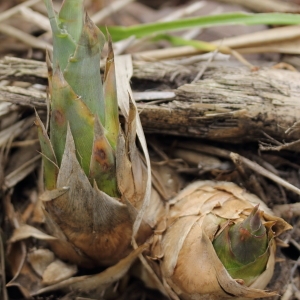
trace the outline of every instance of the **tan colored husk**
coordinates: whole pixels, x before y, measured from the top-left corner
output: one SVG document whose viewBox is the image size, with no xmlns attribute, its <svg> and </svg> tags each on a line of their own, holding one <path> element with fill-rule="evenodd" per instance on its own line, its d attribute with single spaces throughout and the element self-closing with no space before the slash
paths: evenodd
<svg viewBox="0 0 300 300">
<path fill-rule="evenodd" d="M 269 246 L 270 255 L 266 269 L 249 287 L 242 285 L 240 280 L 232 279 L 217 256 L 213 247 L 212 242 L 222 219 L 237 220 L 246 218 L 255 205 L 260 204 L 259 208 L 263 211 L 263 218 L 266 222 L 270 221 L 275 223 L 272 228 L 275 236 L 292 227 L 280 218 L 273 216 L 272 211 L 258 198 L 232 183 L 207 181 L 198 181 L 188 186 L 174 198 L 170 202 L 169 214 L 165 225 L 163 220 L 157 225 L 166 228 L 163 234 L 157 237 L 152 249 L 152 255 L 159 260 L 161 275 L 167 288 L 171 289 L 182 299 L 209 299 L 242 298 L 254 298 L 274 296 L 277 292 L 264 291 L 273 274 L 275 259 L 276 242 L 273 238 Z"/>
<path fill-rule="evenodd" d="M 131 244 L 132 228 L 137 212 L 135 208 L 126 197 L 120 199 L 121 201 L 106 194 L 98 189 L 96 185 L 92 187 L 80 166 L 76 157 L 76 151 L 74 142 L 69 126 L 68 128 L 66 146 L 58 176 L 57 183 L 57 189 L 50 191 L 46 191 L 41 197 L 45 207 L 46 226 L 49 232 L 59 240 L 50 241 L 53 250 L 60 258 L 85 267 L 92 267 L 96 264 L 103 265 L 113 265 L 132 251 Z M 138 235 L 137 240 L 139 244 L 145 241 L 151 232 L 149 225 L 142 223 Z M 128 175 L 124 180 L 133 186 L 131 179 Z M 124 170 L 118 170 L 120 174 Z M 137 197 L 139 201 L 142 196 Z"/>
</svg>

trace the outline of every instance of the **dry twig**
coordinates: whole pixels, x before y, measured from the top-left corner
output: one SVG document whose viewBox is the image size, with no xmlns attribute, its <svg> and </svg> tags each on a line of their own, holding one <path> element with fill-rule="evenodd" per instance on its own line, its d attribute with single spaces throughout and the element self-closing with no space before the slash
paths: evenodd
<svg viewBox="0 0 300 300">
<path fill-rule="evenodd" d="M 238 165 L 243 164 L 254 171 L 264 176 L 281 185 L 287 189 L 292 191 L 297 194 L 300 195 L 300 189 L 283 179 L 267 170 L 256 163 L 236 153 L 231 153 L 230 156 L 234 163 Z"/>
</svg>

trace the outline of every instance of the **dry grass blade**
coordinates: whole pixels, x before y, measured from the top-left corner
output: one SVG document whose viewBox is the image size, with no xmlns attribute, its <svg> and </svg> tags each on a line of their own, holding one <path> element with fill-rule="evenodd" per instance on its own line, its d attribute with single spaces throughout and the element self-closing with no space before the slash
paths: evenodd
<svg viewBox="0 0 300 300">
<path fill-rule="evenodd" d="M 52 49 L 52 45 L 48 43 L 38 39 L 33 36 L 11 26 L 6 24 L 0 24 L 0 32 L 1 32 L 7 35 L 15 38 L 21 41 L 25 44 L 31 47 L 44 50 L 48 49 Z"/>
<path fill-rule="evenodd" d="M 96 24 L 101 22 L 102 21 L 107 17 L 121 9 L 125 6 L 134 1 L 136 0 L 117 0 L 119 1 L 115 1 L 98 12 L 91 17 L 92 21 Z"/>
<path fill-rule="evenodd" d="M 294 54 L 300 54 L 299 45 L 300 47 L 300 40 L 293 40 L 295 41 L 287 42 L 283 42 L 273 43 L 269 45 L 258 47 L 253 47 L 241 48 L 236 51 L 238 51 L 243 54 L 264 53 L 273 53 Z"/>
<path fill-rule="evenodd" d="M 0 146 L 4 146 L 5 145 L 12 139 L 18 136 L 19 135 L 26 129 L 33 124 L 33 118 L 29 118 L 20 121 L 1 131 L 0 134 Z"/>
<path fill-rule="evenodd" d="M 4 80 L 5 79 L 9 79 L 18 80 L 27 82 L 40 83 L 46 84 L 47 72 L 46 63 L 38 61 L 13 57 L 7 57 L 9 56 L 3 58 L 0 62 L 1 66 L 0 73 L 0 79 Z"/>
<path fill-rule="evenodd" d="M 21 9 L 25 7 L 29 7 L 34 5 L 41 1 L 42 0 L 31 0 L 21 3 L 20 4 L 15 6 L 10 9 L 5 11 L 0 14 L 0 22 L 1 22 L 9 18 L 20 11 L 20 9 Z"/>
<path fill-rule="evenodd" d="M 151 92 L 153 91 L 148 91 L 144 92 L 134 92 L 133 94 L 135 101 L 139 101 L 144 100 L 144 101 L 161 100 L 167 100 L 174 99 L 175 97 L 175 93 L 173 92 L 165 91 L 161 92 L 157 91 Z"/>
<path fill-rule="evenodd" d="M 28 175 L 33 172 L 33 170 L 37 168 L 39 166 L 40 162 L 39 162 L 41 157 L 38 155 L 27 162 L 23 164 L 23 165 L 16 169 L 5 177 L 4 182 L 4 189 L 8 189 L 14 187 L 14 186 Z"/>
<path fill-rule="evenodd" d="M 20 11 L 24 19 L 31 23 L 35 24 L 36 25 L 40 28 L 45 30 L 46 31 L 50 31 L 51 29 L 51 27 L 48 18 L 47 18 L 43 15 L 32 10 L 32 9 L 23 6 L 23 7 L 20 8 Z"/>
<path fill-rule="evenodd" d="M 166 22 L 176 20 L 191 15 L 205 6 L 205 2 L 195 2 L 185 7 L 181 8 L 166 16 L 157 20 L 157 22 Z M 147 41 L 151 43 L 151 39 L 155 37 L 156 35 L 157 34 L 152 34 L 152 35 L 136 40 L 134 36 L 134 39 L 130 41 L 132 42 L 126 46 L 128 47 L 131 46 L 136 48 L 137 50 L 137 46 L 139 49 L 146 47 L 147 45 Z M 199 34 L 199 30 L 201 30 L 202 29 L 197 29 L 197 33 Z M 123 47 L 123 51 L 127 48 Z"/>
<path fill-rule="evenodd" d="M 2 86 L 4 87 L 0 87 L 0 90 L 14 93 L 24 95 L 26 95 L 33 98 L 45 99 L 46 97 L 46 93 L 41 91 L 32 89 L 30 91 L 28 88 L 24 88 L 16 86 Z"/>
<path fill-rule="evenodd" d="M 280 299 L 283 300 L 287 300 L 292 299 L 294 294 L 293 290 L 293 286 L 290 282 L 287 287 L 286 290 Z"/>
<path fill-rule="evenodd" d="M 206 4 L 202 2 L 195 2 L 185 7 L 183 7 L 164 17 L 158 20 L 158 22 L 175 20 L 178 19 L 188 16 L 196 12 L 205 6 Z"/>
<path fill-rule="evenodd" d="M 293 3 L 290 3 L 278 0 L 266 0 L 262 1 L 258 0 L 249 0 L 245 1 L 241 0 L 216 0 L 219 2 L 233 4 L 235 4 L 243 6 L 253 11 L 258 12 L 282 12 L 299 13 L 300 11 L 300 10 L 299 6 Z"/>
<path fill-rule="evenodd" d="M 213 42 L 213 43 L 221 46 L 222 44 L 235 49 L 238 48 L 246 48 L 246 47 L 267 45 L 272 43 L 281 42 L 294 39 L 300 39 L 300 26 L 290 26 L 274 28 L 263 31 L 255 32 L 235 37 L 227 38 L 223 40 L 218 40 Z"/>
<path fill-rule="evenodd" d="M 12 103 L 6 102 L 1 102 L 0 105 L 0 116 L 2 117 L 11 113 L 16 110 L 17 110 L 17 106 L 13 105 Z M 0 88 L 1 90 L 1 86 Z"/>
<path fill-rule="evenodd" d="M 299 48 L 296 43 L 300 36 L 299 26 L 287 26 L 283 27 L 275 28 L 243 35 L 219 40 L 212 41 L 210 44 L 218 48 L 220 52 L 227 54 L 230 53 L 228 48 L 239 51 L 243 51 L 243 53 L 247 53 L 247 48 L 250 48 L 254 46 L 266 47 L 270 47 L 274 45 L 273 52 L 292 53 L 298 54 Z M 171 48 L 167 48 L 156 50 L 140 52 L 135 53 L 134 55 L 137 59 L 146 60 L 160 60 L 183 56 L 194 55 L 205 52 L 203 49 L 190 46 L 180 46 L 182 47 Z M 290 40 L 293 40 L 294 46 L 286 50 L 284 47 L 276 47 L 276 43 L 280 43 L 287 41 L 286 43 L 291 43 Z M 262 48 L 258 51 L 252 50 L 251 53 L 257 53 L 262 52 Z"/>
<path fill-rule="evenodd" d="M 300 215 L 300 203 L 293 203 L 289 204 L 275 205 L 273 208 L 273 210 L 276 215 L 286 219 L 290 219 L 292 217 L 299 217 Z"/>
</svg>

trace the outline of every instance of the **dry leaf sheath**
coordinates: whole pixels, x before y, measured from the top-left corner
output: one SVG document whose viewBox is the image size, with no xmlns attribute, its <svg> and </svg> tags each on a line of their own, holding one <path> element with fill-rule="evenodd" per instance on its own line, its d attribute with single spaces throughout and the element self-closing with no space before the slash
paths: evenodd
<svg viewBox="0 0 300 300">
<path fill-rule="evenodd" d="M 50 97 L 50 108 L 49 129 L 45 128 L 38 115 L 36 120 L 43 157 L 45 192 L 41 197 L 43 201 L 47 228 L 56 239 L 48 239 L 57 257 L 88 268 L 98 265 L 113 266 L 111 270 L 118 264 L 127 264 L 122 270 L 128 270 L 127 259 L 133 252 L 131 244 L 133 234 L 138 245 L 148 240 L 152 245 L 146 256 L 151 256 L 157 260 L 151 264 L 171 298 L 194 299 L 219 299 L 237 297 L 255 298 L 274 295 L 273 292 L 263 291 L 273 274 L 276 244 L 275 237 L 291 227 L 281 219 L 274 217 L 269 209 L 257 198 L 231 183 L 197 182 L 190 185 L 166 205 L 153 187 L 151 197 L 151 202 L 146 211 L 144 203 L 150 177 L 136 146 L 136 137 L 139 121 L 134 103 L 129 102 L 124 131 L 120 125 L 118 115 L 118 99 L 114 58 L 111 41 L 108 42 L 108 55 L 102 86 L 99 67 L 101 51 L 104 44 L 104 36 L 84 12 L 82 0 L 65 0 L 58 15 L 54 12 L 51 0 L 45 0 L 53 34 L 54 49 L 52 62 L 48 58 L 48 70 Z M 141 217 L 140 212 L 144 212 L 143 222 L 134 222 Z M 141 224 L 135 236 L 136 224 Z M 164 180 L 156 180 L 163 187 Z M 83 286 L 76 286 L 79 290 L 84 291 Z M 138 255 L 143 250 L 135 250 Z"/>
</svg>

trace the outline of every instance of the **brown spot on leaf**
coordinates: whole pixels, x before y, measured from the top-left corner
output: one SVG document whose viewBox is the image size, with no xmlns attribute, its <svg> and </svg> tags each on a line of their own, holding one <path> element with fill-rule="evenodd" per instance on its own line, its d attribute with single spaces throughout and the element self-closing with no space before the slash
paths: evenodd
<svg viewBox="0 0 300 300">
<path fill-rule="evenodd" d="M 57 109 L 52 112 L 56 123 L 59 125 L 63 125 L 65 122 L 65 118 L 64 114 L 59 110 Z"/>
<path fill-rule="evenodd" d="M 251 235 L 249 231 L 248 230 L 244 228 L 241 228 L 239 229 L 240 233 L 240 240 L 243 241 L 247 240 Z"/>
<path fill-rule="evenodd" d="M 108 159 L 107 154 L 105 149 L 106 145 L 106 144 L 103 140 L 99 140 L 94 143 L 94 147 L 93 151 L 95 159 L 104 169 L 108 169 Z"/>
<path fill-rule="evenodd" d="M 96 155 L 100 157 L 102 161 L 103 160 L 104 160 L 106 156 L 106 155 L 103 149 L 96 149 L 97 153 Z"/>
</svg>

